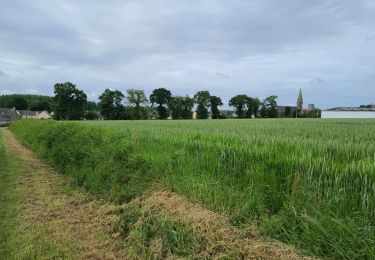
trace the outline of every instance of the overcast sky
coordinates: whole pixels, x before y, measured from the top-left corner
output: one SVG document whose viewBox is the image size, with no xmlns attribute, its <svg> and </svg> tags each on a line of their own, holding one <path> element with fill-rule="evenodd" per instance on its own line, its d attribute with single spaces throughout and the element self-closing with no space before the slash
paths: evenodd
<svg viewBox="0 0 375 260">
<path fill-rule="evenodd" d="M 279 105 L 294 104 L 300 87 L 303 92 L 305 105 L 312 103 L 321 108 L 337 106 L 353 106 L 368 103 L 375 103 L 375 0 L 367 0 L 188 0 L 184 1 L 158 0 L 113 0 L 109 1 L 97 0 L 0 0 L 0 94 L 13 93 L 24 93 L 53 94 L 53 85 L 57 82 L 71 81 L 86 92 L 89 99 L 95 100 L 105 88 L 118 89 L 124 91 L 129 88 L 142 88 L 148 96 L 154 88 L 163 87 L 170 89 L 176 95 L 194 94 L 198 90 L 209 90 L 211 94 L 221 96 L 224 101 L 237 94 L 245 94 L 261 98 L 271 95 L 279 95 Z"/>
</svg>

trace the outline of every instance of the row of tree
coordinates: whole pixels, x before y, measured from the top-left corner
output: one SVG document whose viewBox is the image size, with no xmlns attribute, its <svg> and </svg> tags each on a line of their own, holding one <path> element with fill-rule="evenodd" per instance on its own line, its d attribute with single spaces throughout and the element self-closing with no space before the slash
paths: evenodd
<svg viewBox="0 0 375 260">
<path fill-rule="evenodd" d="M 5 108 L 15 108 L 19 110 L 27 110 L 27 109 L 35 111 L 45 111 L 45 110 L 50 112 L 52 109 L 53 98 L 49 96 L 36 95 L 20 94 L 12 94 L 8 95 L 1 95 L 0 98 L 0 107 Z"/>
<path fill-rule="evenodd" d="M 144 119 L 146 109 L 145 105 L 149 102 L 157 111 L 156 119 L 166 119 L 170 116 L 173 119 L 191 119 L 193 115 L 193 108 L 196 104 L 196 119 L 206 119 L 210 117 L 214 119 L 224 118 L 224 115 L 220 112 L 219 107 L 223 105 L 221 98 L 210 94 L 209 91 L 198 91 L 193 97 L 185 96 L 173 96 L 170 90 L 163 88 L 159 88 L 152 91 L 148 100 L 143 90 L 129 89 L 125 96 L 121 91 L 106 89 L 99 97 L 99 108 L 101 116 L 105 119 L 109 119 L 113 120 L 120 119 L 128 119 L 129 115 L 126 111 L 132 110 L 134 119 Z M 229 100 L 229 105 L 236 108 L 236 117 L 241 118 L 251 118 L 260 116 L 265 117 L 277 117 L 277 96 L 271 96 L 267 98 L 262 102 L 257 98 L 250 97 L 246 95 L 238 95 Z M 127 108 L 123 105 L 128 104 L 131 106 Z"/>
<path fill-rule="evenodd" d="M 91 119 L 104 118 L 102 119 L 113 120 L 128 119 L 132 120 L 143 119 L 166 119 L 170 117 L 173 119 L 192 119 L 194 106 L 197 119 L 205 119 L 210 118 L 215 119 L 228 118 L 233 117 L 233 112 L 229 111 L 222 111 L 218 108 L 224 104 L 220 97 L 212 95 L 207 91 L 198 91 L 193 97 L 187 96 L 173 96 L 170 90 L 163 88 L 154 89 L 149 97 L 146 96 L 143 90 L 137 89 L 128 89 L 125 94 L 118 90 L 105 89 L 103 93 L 99 96 L 99 102 L 88 101 L 85 93 L 70 82 L 58 83 L 54 85 L 54 98 L 48 97 L 28 95 L 9 95 L 0 97 L 0 102 L 0 107 L 16 107 L 17 109 L 46 110 L 54 112 L 54 118 L 58 120 L 70 120 Z M 235 109 L 234 113 L 236 118 L 273 118 L 278 117 L 277 100 L 277 96 L 269 96 L 263 100 L 242 94 L 232 97 L 229 101 L 229 105 Z M 287 109 L 284 116 L 287 117 L 286 113 L 291 112 Z M 1 106 L 4 102 L 8 106 Z"/>
</svg>

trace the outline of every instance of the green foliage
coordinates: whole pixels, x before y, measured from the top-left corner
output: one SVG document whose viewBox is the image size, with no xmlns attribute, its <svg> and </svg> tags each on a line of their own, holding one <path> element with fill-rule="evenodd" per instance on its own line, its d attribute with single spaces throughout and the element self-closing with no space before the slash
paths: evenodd
<svg viewBox="0 0 375 260">
<path fill-rule="evenodd" d="M 219 112 L 218 106 L 222 106 L 223 104 L 223 103 L 220 97 L 214 96 L 210 96 L 210 97 L 211 115 L 212 119 L 219 119 L 220 117 L 220 110 Z"/>
<path fill-rule="evenodd" d="M 341 258 L 370 259 L 375 257 L 375 166 L 374 162 L 375 142 L 373 134 L 375 127 L 375 120 L 341 120 L 291 119 L 243 120 L 162 121 L 121 121 L 106 122 L 102 121 L 77 123 L 28 120 L 17 121 L 11 128 L 18 138 L 48 159 L 63 172 L 69 174 L 90 191 L 117 201 L 126 201 L 152 187 L 153 183 L 157 183 L 202 204 L 215 211 L 229 215 L 233 224 L 245 226 L 255 221 L 259 223 L 264 233 L 293 244 L 311 254 L 328 258 Z"/>
<path fill-rule="evenodd" d="M 197 105 L 196 114 L 197 112 L 197 119 L 207 119 L 209 116 L 208 109 L 210 105 L 210 93 L 207 91 L 198 91 L 194 96 L 194 101 Z"/>
<path fill-rule="evenodd" d="M 134 109 L 128 109 L 128 111 L 125 111 L 129 117 L 132 117 L 129 119 L 147 119 L 147 113 L 145 109 L 142 105 L 146 104 L 148 101 L 143 90 L 133 89 L 128 89 L 126 98 L 130 106 L 134 106 Z"/>
<path fill-rule="evenodd" d="M 257 98 L 253 98 L 243 94 L 239 95 L 237 95 L 231 98 L 229 102 L 229 105 L 235 107 L 236 111 L 237 118 L 248 118 L 257 117 L 260 104 L 261 104 L 260 100 Z"/>
<path fill-rule="evenodd" d="M 194 100 L 188 96 L 183 97 L 179 96 L 174 96 L 170 101 L 168 105 L 170 110 L 172 119 L 192 119 L 192 109 L 194 105 Z"/>
<path fill-rule="evenodd" d="M 229 100 L 229 105 L 235 107 L 236 111 L 237 118 L 244 118 L 246 106 L 248 96 L 243 94 L 241 95 L 237 95 Z"/>
<path fill-rule="evenodd" d="M 276 118 L 278 117 L 277 104 L 277 99 L 278 97 L 274 95 L 273 95 L 264 99 L 262 106 L 262 110 L 261 114 L 264 115 L 261 117 Z"/>
<path fill-rule="evenodd" d="M 8 95 L 0 95 L 0 107 L 7 108 L 11 108 L 16 107 L 17 109 L 28 109 L 33 110 L 32 107 L 34 104 L 40 101 L 45 101 L 49 103 L 50 107 L 53 102 L 53 98 L 49 96 L 36 95 L 22 94 L 12 94 Z M 27 104 L 26 107 L 24 101 L 20 101 L 24 104 L 21 104 L 20 108 L 18 108 L 17 104 L 17 100 L 25 100 Z"/>
<path fill-rule="evenodd" d="M 105 90 L 99 97 L 100 102 L 99 103 L 100 112 L 104 119 L 115 120 L 123 119 L 124 107 L 122 104 L 123 98 L 125 97 L 123 93 L 121 91 L 115 90 L 105 89 Z"/>
<path fill-rule="evenodd" d="M 166 107 L 167 104 L 171 101 L 172 97 L 172 95 L 170 91 L 164 88 L 159 88 L 154 90 L 150 96 L 150 102 L 153 104 L 158 104 L 157 111 L 158 109 L 158 118 L 161 119 L 166 119 L 168 116 L 168 111 Z"/>
<path fill-rule="evenodd" d="M 51 103 L 46 100 L 37 100 L 30 103 L 28 108 L 33 111 L 46 111 L 51 112 L 52 110 Z"/>
<path fill-rule="evenodd" d="M 58 120 L 78 120 L 83 118 L 85 113 L 85 109 L 87 102 L 87 95 L 81 90 L 77 89 L 75 85 L 69 82 L 63 83 L 56 83 L 54 87 L 54 118 Z"/>
</svg>

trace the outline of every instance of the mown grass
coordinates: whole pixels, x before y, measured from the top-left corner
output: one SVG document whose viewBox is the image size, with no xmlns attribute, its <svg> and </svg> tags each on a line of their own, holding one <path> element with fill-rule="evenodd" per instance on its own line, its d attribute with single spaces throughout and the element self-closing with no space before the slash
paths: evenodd
<svg viewBox="0 0 375 260">
<path fill-rule="evenodd" d="M 117 201 L 127 201 L 149 189 L 161 185 L 219 212 L 230 215 L 232 223 L 239 226 L 258 221 L 262 232 L 294 245 L 313 255 L 337 258 L 375 258 L 375 120 L 280 120 L 237 120 L 177 121 L 77 122 L 73 123 L 29 120 L 16 122 L 11 128 L 20 140 L 50 160 L 62 172 L 73 176 L 78 184 L 99 195 Z"/>
<path fill-rule="evenodd" d="M 136 205 L 131 205 L 119 215 L 121 216 L 114 227 L 119 231 L 121 236 L 126 240 L 128 254 L 136 258 L 158 259 L 173 256 L 184 257 L 196 255 L 200 248 L 200 239 L 195 236 L 190 232 L 185 224 L 172 219 L 166 215 L 152 211 L 144 210 Z"/>
<path fill-rule="evenodd" d="M 74 258 L 77 252 L 66 237 L 52 238 L 50 231 L 45 225 L 35 225 L 29 226 L 26 230 L 25 220 L 23 215 L 21 215 L 22 210 L 21 208 L 24 201 L 20 184 L 22 176 L 20 169 L 21 165 L 19 158 L 11 154 L 6 148 L 4 144 L 4 138 L 3 133 L 0 129 L 0 259 L 47 259 Z"/>
<path fill-rule="evenodd" d="M 6 152 L 3 139 L 3 134 L 0 129 L 0 259 L 7 259 L 11 258 L 12 254 L 16 250 L 16 246 L 12 238 L 17 231 L 17 227 L 19 223 L 17 208 L 20 203 L 20 199 L 19 194 L 17 191 L 17 182 L 19 177 L 19 173 L 11 166 L 11 159 Z"/>
</svg>

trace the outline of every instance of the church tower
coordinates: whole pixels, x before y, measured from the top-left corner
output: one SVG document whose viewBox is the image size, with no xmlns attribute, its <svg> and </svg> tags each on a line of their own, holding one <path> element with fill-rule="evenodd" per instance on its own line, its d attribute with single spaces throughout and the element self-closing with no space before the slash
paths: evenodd
<svg viewBox="0 0 375 260">
<path fill-rule="evenodd" d="M 303 108 L 303 102 L 302 91 L 301 88 L 297 99 L 297 108 L 298 110 L 302 110 Z"/>
</svg>

